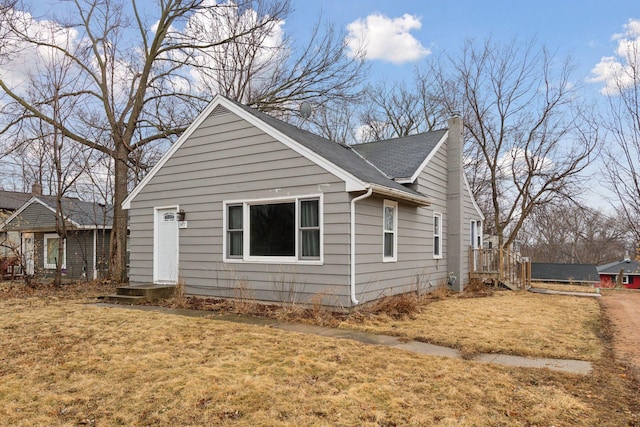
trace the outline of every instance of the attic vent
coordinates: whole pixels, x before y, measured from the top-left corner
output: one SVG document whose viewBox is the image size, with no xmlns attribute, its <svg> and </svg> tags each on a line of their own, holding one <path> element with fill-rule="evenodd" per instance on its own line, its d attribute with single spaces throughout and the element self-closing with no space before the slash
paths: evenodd
<svg viewBox="0 0 640 427">
<path fill-rule="evenodd" d="M 222 115 L 230 113 L 230 111 L 224 107 L 220 105 L 218 105 L 211 113 L 209 116 L 209 117 L 213 117 Z"/>
</svg>

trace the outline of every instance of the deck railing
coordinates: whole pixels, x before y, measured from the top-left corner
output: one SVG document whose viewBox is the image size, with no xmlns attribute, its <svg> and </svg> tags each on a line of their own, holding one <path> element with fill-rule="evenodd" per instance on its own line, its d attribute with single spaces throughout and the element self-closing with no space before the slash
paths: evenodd
<svg viewBox="0 0 640 427">
<path fill-rule="evenodd" d="M 470 278 L 493 282 L 494 285 L 503 285 L 513 289 L 528 289 L 531 284 L 531 264 L 529 259 L 511 251 L 499 248 L 471 248 L 470 253 Z"/>
</svg>

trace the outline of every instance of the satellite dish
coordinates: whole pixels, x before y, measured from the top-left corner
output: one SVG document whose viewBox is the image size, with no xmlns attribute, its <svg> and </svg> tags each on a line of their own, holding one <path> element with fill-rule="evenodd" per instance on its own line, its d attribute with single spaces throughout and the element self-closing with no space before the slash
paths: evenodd
<svg viewBox="0 0 640 427">
<path fill-rule="evenodd" d="M 305 119 L 307 119 L 311 116 L 312 112 L 312 108 L 310 103 L 306 101 L 304 101 L 300 106 L 300 116 Z"/>
</svg>

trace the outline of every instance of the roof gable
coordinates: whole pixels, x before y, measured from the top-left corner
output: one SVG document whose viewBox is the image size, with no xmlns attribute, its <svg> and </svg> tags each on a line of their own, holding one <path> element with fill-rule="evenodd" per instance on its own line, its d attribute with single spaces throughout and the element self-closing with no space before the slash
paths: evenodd
<svg viewBox="0 0 640 427">
<path fill-rule="evenodd" d="M 76 199 L 63 197 L 61 201 L 62 203 L 62 210 L 68 222 L 75 228 L 87 229 L 102 228 L 111 228 L 113 220 L 113 205 L 104 205 L 92 202 L 87 202 Z M 2 228 L 11 223 L 30 207 L 35 204 L 42 206 L 55 217 L 57 200 L 56 196 L 44 196 L 40 195 L 32 197 L 2 223 Z"/>
<path fill-rule="evenodd" d="M 349 146 L 333 142 L 307 131 L 298 128 L 268 115 L 219 95 L 216 95 L 210 104 L 205 108 L 145 177 L 134 189 L 125 200 L 122 205 L 124 209 L 129 209 L 133 200 L 174 154 L 202 124 L 210 115 L 223 113 L 225 109 L 245 120 L 345 182 L 345 187 L 347 192 L 362 191 L 373 188 L 374 192 L 393 196 L 420 204 L 429 204 L 428 200 L 425 196 L 394 181 L 388 177 L 371 163 L 365 159 Z"/>
</svg>

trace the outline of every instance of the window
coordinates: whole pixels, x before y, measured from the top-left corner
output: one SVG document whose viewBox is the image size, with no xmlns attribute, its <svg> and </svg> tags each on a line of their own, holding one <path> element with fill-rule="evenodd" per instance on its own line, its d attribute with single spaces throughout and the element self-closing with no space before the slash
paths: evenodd
<svg viewBox="0 0 640 427">
<path fill-rule="evenodd" d="M 313 199 L 311 200 L 300 200 L 300 230 L 301 252 L 301 259 L 319 259 L 320 255 L 320 233 L 319 210 L 319 199 Z"/>
<path fill-rule="evenodd" d="M 397 238 L 396 234 L 397 226 L 397 203 L 391 201 L 385 200 L 383 207 L 383 261 L 397 261 Z"/>
<path fill-rule="evenodd" d="M 478 221 L 472 220 L 470 224 L 471 224 L 470 233 L 470 246 L 475 249 L 482 248 L 482 221 Z"/>
<path fill-rule="evenodd" d="M 433 252 L 434 258 L 442 258 L 442 214 L 440 213 L 434 212 L 433 223 Z"/>
<path fill-rule="evenodd" d="M 242 257 L 243 251 L 243 205 L 230 205 L 226 208 L 228 209 L 227 220 L 227 256 L 234 258 Z"/>
<path fill-rule="evenodd" d="M 57 265 L 58 256 L 58 252 L 60 240 L 59 236 L 56 234 L 44 234 L 44 268 L 49 269 L 55 269 Z M 66 248 L 65 241 L 63 241 L 63 250 L 62 269 L 66 269 Z"/>
<path fill-rule="evenodd" d="M 319 261 L 321 257 L 321 229 L 320 198 L 293 198 L 295 199 L 247 201 L 225 204 L 225 231 L 226 235 L 225 244 L 225 259 L 238 259 L 248 261 Z"/>
<path fill-rule="evenodd" d="M 629 283 L 629 276 L 627 275 L 623 275 L 622 282 L 622 284 L 624 284 L 628 285 Z"/>
</svg>

